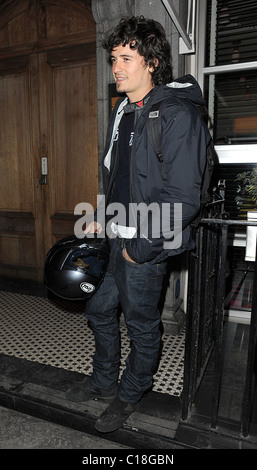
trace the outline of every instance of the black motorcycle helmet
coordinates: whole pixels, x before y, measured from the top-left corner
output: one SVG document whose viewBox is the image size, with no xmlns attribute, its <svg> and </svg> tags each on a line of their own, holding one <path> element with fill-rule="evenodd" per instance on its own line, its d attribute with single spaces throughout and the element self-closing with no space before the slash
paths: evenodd
<svg viewBox="0 0 257 470">
<path fill-rule="evenodd" d="M 58 296 L 65 299 L 76 300 L 84 300 L 90 298 L 96 291 L 100 285 L 105 275 L 109 259 L 109 247 L 108 243 L 105 239 L 93 237 L 87 237 L 82 240 L 74 236 L 70 236 L 59 241 L 50 249 L 46 256 L 44 276 L 44 282 L 48 289 Z"/>
</svg>

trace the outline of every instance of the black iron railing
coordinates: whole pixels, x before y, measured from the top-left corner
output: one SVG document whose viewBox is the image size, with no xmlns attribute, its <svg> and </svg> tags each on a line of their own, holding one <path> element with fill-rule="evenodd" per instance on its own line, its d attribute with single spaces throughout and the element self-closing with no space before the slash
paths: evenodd
<svg viewBox="0 0 257 470">
<path fill-rule="evenodd" d="M 210 218 L 202 219 L 200 225 L 195 231 L 196 250 L 189 255 L 188 307 L 187 312 L 184 385 L 182 408 L 182 419 L 187 420 L 190 413 L 207 364 L 211 355 L 214 356 L 214 368 L 210 424 L 211 428 L 216 428 L 219 416 L 219 406 L 222 381 L 222 351 L 224 316 L 224 308 L 226 277 L 228 237 L 230 229 L 251 226 L 257 226 L 257 222 L 224 219 L 220 218 Z M 248 436 L 254 396 L 254 383 L 256 359 L 257 315 L 257 261 L 253 263 L 254 271 L 250 325 L 250 333 L 248 347 L 248 355 L 243 394 L 240 425 L 242 436 Z"/>
</svg>

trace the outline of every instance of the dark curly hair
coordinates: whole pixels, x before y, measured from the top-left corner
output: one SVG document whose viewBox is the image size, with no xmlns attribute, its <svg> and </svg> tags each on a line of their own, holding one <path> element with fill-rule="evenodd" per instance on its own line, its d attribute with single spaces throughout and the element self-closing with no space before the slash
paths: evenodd
<svg viewBox="0 0 257 470">
<path fill-rule="evenodd" d="M 154 85 L 167 84 L 172 80 L 171 53 L 171 49 L 166 37 L 164 29 L 160 23 L 151 19 L 146 19 L 142 16 L 138 17 L 133 16 L 129 18 L 122 18 L 107 40 L 103 42 L 103 47 L 111 55 L 112 50 L 116 47 L 121 44 L 124 46 L 129 44 L 131 49 L 136 49 L 140 55 L 144 58 L 146 64 L 153 67 L 152 80 Z M 158 59 L 158 65 L 155 67 L 156 59 Z"/>
</svg>

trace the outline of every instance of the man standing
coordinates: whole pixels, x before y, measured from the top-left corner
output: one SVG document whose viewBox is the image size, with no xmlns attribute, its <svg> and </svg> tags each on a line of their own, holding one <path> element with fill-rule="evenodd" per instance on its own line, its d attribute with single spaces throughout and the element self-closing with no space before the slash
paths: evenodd
<svg viewBox="0 0 257 470">
<path fill-rule="evenodd" d="M 146 391 L 151 389 L 153 375 L 157 367 L 160 342 L 160 314 L 158 308 L 167 258 L 192 248 L 190 223 L 199 210 L 201 181 L 206 159 L 206 148 L 209 137 L 207 130 L 203 125 L 197 105 L 203 105 L 202 94 L 196 81 L 190 75 L 172 83 L 170 49 L 163 28 L 158 22 L 141 17 L 123 18 L 103 46 L 109 54 L 117 91 L 126 95 L 119 100 L 112 114 L 108 128 L 103 166 L 103 180 L 106 208 L 123 206 L 125 216 L 120 220 L 110 223 L 106 232 L 110 246 L 110 259 L 108 271 L 98 291 L 86 303 L 86 314 L 95 335 L 95 350 L 92 378 L 76 386 L 67 394 L 70 399 L 80 401 L 93 397 L 109 400 L 110 404 L 96 422 L 95 427 L 100 432 L 111 432 L 119 428 L 131 414 Z M 162 140 L 162 160 L 158 159 L 148 134 L 147 120 L 158 116 L 151 106 L 163 101 L 161 116 Z M 123 312 L 131 345 L 124 372 L 119 382 L 120 348 L 118 314 L 119 304 Z M 175 204 L 181 205 L 180 232 L 180 244 L 176 245 L 171 235 L 169 240 L 163 228 L 168 222 L 169 234 L 174 229 Z M 87 228 L 86 233 L 106 230 L 97 220 Z M 141 204 L 154 210 L 140 213 L 134 208 Z"/>
</svg>

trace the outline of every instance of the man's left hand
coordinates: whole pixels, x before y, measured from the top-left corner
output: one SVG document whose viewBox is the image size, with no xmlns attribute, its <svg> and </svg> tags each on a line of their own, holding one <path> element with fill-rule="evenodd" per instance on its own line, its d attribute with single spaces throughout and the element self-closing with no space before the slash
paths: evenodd
<svg viewBox="0 0 257 470">
<path fill-rule="evenodd" d="M 123 252 L 123 257 L 128 261 L 133 263 L 137 263 L 135 261 L 130 258 L 127 252 L 126 248 L 124 248 L 122 254 Z"/>
</svg>

